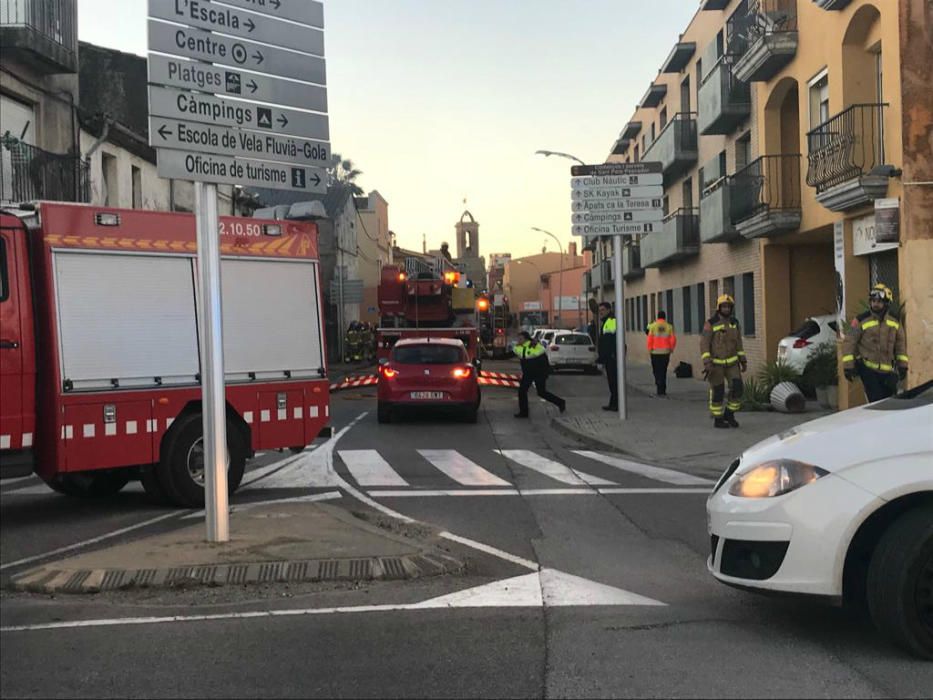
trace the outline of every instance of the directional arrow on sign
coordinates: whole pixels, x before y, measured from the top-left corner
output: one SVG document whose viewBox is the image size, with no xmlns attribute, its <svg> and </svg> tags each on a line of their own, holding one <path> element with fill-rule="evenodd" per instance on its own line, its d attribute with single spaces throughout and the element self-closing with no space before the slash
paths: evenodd
<svg viewBox="0 0 933 700">
<path fill-rule="evenodd" d="M 158 133 L 164 141 L 169 136 L 174 133 L 168 129 L 164 124 L 158 129 Z"/>
</svg>

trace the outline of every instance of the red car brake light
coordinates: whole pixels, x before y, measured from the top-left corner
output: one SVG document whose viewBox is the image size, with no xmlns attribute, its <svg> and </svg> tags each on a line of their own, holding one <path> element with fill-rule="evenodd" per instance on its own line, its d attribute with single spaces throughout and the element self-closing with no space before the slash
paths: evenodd
<svg viewBox="0 0 933 700">
<path fill-rule="evenodd" d="M 399 371 L 387 365 L 384 365 L 380 367 L 381 374 L 387 379 L 392 379 L 399 375 Z"/>
<path fill-rule="evenodd" d="M 794 343 L 793 347 L 796 349 L 802 349 L 812 344 L 809 341 L 801 338 L 802 339 L 797 339 Z"/>
<path fill-rule="evenodd" d="M 457 379 L 463 379 L 468 378 L 472 375 L 473 367 L 457 367 L 452 372 L 452 376 Z"/>
</svg>

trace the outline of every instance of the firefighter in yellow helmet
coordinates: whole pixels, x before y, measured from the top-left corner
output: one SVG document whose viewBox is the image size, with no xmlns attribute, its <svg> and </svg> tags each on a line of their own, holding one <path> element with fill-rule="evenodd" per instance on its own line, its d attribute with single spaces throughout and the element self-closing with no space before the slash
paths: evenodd
<svg viewBox="0 0 933 700">
<path fill-rule="evenodd" d="M 873 402 L 892 396 L 896 392 L 898 379 L 906 379 L 909 359 L 906 350 L 906 333 L 899 319 L 888 311 L 893 299 L 893 292 L 883 284 L 875 284 L 869 292 L 869 310 L 854 318 L 846 331 L 843 348 L 843 365 L 846 379 L 852 381 L 857 376 L 861 379 L 868 401 Z"/>
<path fill-rule="evenodd" d="M 717 300 L 717 311 L 704 325 L 700 341 L 701 358 L 704 366 L 703 375 L 709 381 L 710 411 L 714 420 L 714 427 L 719 428 L 740 427 L 734 415 L 741 407 L 741 399 L 744 389 L 742 374 L 747 368 L 747 360 L 743 346 L 741 329 L 734 317 L 735 302 L 732 296 L 723 293 Z"/>
</svg>

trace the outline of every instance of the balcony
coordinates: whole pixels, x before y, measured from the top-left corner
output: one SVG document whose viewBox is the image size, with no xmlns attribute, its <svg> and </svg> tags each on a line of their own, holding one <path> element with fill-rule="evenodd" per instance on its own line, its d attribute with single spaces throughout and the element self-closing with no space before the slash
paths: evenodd
<svg viewBox="0 0 933 700">
<path fill-rule="evenodd" d="M 661 68 L 661 73 L 679 73 L 685 69 L 693 55 L 695 54 L 697 47 L 696 42 L 677 42 Z"/>
<path fill-rule="evenodd" d="M 583 236 L 582 241 L 582 251 L 595 251 L 599 238 L 598 236 Z"/>
<path fill-rule="evenodd" d="M 814 1 L 818 7 L 825 10 L 836 11 L 842 10 L 850 4 L 851 0 L 814 0 Z"/>
<path fill-rule="evenodd" d="M 675 179 L 689 170 L 698 161 L 697 124 L 693 113 L 677 113 L 673 118 L 664 128 L 652 144 L 646 150 L 642 156 L 641 161 L 659 161 L 662 165 L 665 183 Z"/>
<path fill-rule="evenodd" d="M 700 204 L 700 239 L 704 244 L 729 242 L 737 240 L 740 235 L 734 224 L 732 187 L 729 178 L 723 177 L 708 189 L 702 198 Z"/>
<path fill-rule="evenodd" d="M 886 196 L 889 178 L 895 168 L 886 162 L 884 142 L 886 104 L 858 104 L 850 107 L 808 133 L 809 163 L 806 181 L 808 185 L 815 188 L 817 200 L 831 211 L 841 212 L 865 205 Z"/>
<path fill-rule="evenodd" d="M 667 94 L 668 89 L 666 84 L 660 83 L 662 84 L 652 84 L 642 99 L 640 104 L 640 108 L 656 108 L 661 102 Z"/>
<path fill-rule="evenodd" d="M 589 276 L 588 291 L 596 291 L 605 286 L 611 285 L 613 277 L 612 272 L 612 258 L 601 261 L 595 264 L 587 274 Z"/>
<path fill-rule="evenodd" d="M 769 80 L 793 59 L 797 52 L 798 40 L 796 0 L 751 0 L 746 14 L 737 14 L 728 20 L 727 27 L 729 52 L 734 56 L 733 70 L 737 81 L 748 82 Z"/>
<path fill-rule="evenodd" d="M 7 135 L 0 139 L 0 202 L 17 204 L 37 200 L 49 200 L 79 202 L 88 202 L 90 198 L 89 164 L 78 157 L 54 154 L 24 143 L 13 137 Z"/>
<path fill-rule="evenodd" d="M 740 81 L 735 78 L 731 56 L 722 56 L 710 70 L 701 84 L 698 93 L 699 109 L 698 124 L 700 132 L 704 135 L 729 135 L 751 115 L 751 95 L 749 83 Z"/>
<path fill-rule="evenodd" d="M 700 241 L 699 232 L 699 213 L 697 209 L 680 209 L 664 219 L 663 231 L 643 236 L 640 241 L 641 255 L 641 263 L 644 268 L 657 267 L 676 262 L 698 254 Z"/>
<path fill-rule="evenodd" d="M 623 247 L 623 255 L 622 259 L 623 273 L 623 279 L 628 280 L 638 278 L 644 276 L 644 269 L 641 263 L 641 255 L 640 244 L 636 243 L 631 243 Z"/>
<path fill-rule="evenodd" d="M 797 230 L 800 226 L 802 214 L 801 208 L 800 155 L 772 155 L 759 158 L 731 177 L 732 216 L 739 234 L 749 239 L 770 236 Z"/>
<path fill-rule="evenodd" d="M 726 8 L 731 0 L 701 0 L 701 11 L 720 11 Z"/>
<path fill-rule="evenodd" d="M 42 74 L 76 73 L 77 67 L 76 0 L 0 0 L 0 44 L 3 48 L 5 59 L 9 57 L 23 62 Z"/>
</svg>

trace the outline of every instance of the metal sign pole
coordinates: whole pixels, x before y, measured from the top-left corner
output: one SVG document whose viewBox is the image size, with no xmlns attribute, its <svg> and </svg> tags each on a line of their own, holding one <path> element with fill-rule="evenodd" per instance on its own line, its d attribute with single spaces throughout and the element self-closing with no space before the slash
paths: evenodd
<svg viewBox="0 0 933 700">
<path fill-rule="evenodd" d="M 200 336 L 204 462 L 205 508 L 208 542 L 220 543 L 229 541 L 229 519 L 227 473 L 228 460 L 226 430 L 221 290 L 220 247 L 219 222 L 216 184 L 195 182 L 195 195 L 197 231 L 198 282 L 201 303 Z"/>
<path fill-rule="evenodd" d="M 614 253 L 613 262 L 613 269 L 615 300 L 616 336 L 617 370 L 618 411 L 620 420 L 627 420 L 627 408 L 625 362 L 625 340 L 623 294 L 622 247 L 622 236 L 616 234 L 613 238 Z"/>
</svg>

